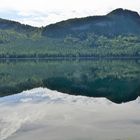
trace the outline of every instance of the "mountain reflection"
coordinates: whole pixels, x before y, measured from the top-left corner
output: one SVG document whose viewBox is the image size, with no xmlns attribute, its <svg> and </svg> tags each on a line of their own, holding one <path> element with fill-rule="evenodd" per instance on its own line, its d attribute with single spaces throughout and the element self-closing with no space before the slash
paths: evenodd
<svg viewBox="0 0 140 140">
<path fill-rule="evenodd" d="M 76 95 L 82 95 L 92 97 L 105 97 L 112 101 L 116 103 L 129 102 L 127 101 L 135 100 L 140 94 L 140 64 L 139 60 L 98 60 L 66 61 L 50 61 L 44 60 L 36 61 L 32 60 L 28 61 L 0 61 L 0 96 L 5 96 L 21 92 L 24 90 L 30 89 L 38 87 L 46 87 L 50 89 L 55 90 L 66 93 Z"/>
</svg>

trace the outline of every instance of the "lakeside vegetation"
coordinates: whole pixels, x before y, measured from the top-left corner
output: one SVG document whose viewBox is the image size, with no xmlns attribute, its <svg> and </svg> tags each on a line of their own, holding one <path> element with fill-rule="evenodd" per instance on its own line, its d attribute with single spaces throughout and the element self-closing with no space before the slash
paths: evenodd
<svg viewBox="0 0 140 140">
<path fill-rule="evenodd" d="M 104 36 L 100 36 L 93 34 L 87 34 L 87 36 L 85 39 L 81 40 L 77 37 L 67 36 L 63 39 L 55 39 L 47 37 L 48 38 L 44 37 L 33 34 L 33 35 L 29 37 L 26 35 L 19 33 L 7 31 L 0 31 L 0 58 L 27 58 L 25 57 L 34 58 L 56 57 L 103 57 L 107 56 L 114 57 L 140 57 L 140 36 L 128 35 L 130 36 L 124 36 L 120 35 L 112 38 Z"/>
</svg>

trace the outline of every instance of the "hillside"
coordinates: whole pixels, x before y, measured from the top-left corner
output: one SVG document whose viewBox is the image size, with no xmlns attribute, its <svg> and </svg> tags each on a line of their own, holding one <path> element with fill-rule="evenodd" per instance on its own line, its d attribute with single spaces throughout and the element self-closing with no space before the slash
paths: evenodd
<svg viewBox="0 0 140 140">
<path fill-rule="evenodd" d="M 0 58 L 12 58 L 39 57 L 43 58 L 48 57 L 92 57 L 104 57 L 108 56 L 113 57 L 140 57 L 140 17 L 138 13 L 133 11 L 120 9 L 117 9 L 105 15 L 101 16 L 94 16 L 83 18 L 79 18 L 71 19 L 53 24 L 45 27 L 39 28 L 21 24 L 20 23 L 3 19 L 0 19 Z"/>
<path fill-rule="evenodd" d="M 83 18 L 76 19 L 72 19 L 54 24 L 48 26 L 43 29 L 43 33 L 42 34 L 47 36 L 54 37 L 64 37 L 69 34 L 71 34 L 75 36 L 79 36 L 82 34 L 93 33 L 98 35 L 102 35 L 110 37 L 120 35 L 127 35 L 129 34 L 140 35 L 140 17 L 138 13 L 132 11 L 120 9 L 117 9 L 104 16 L 94 16 Z"/>
</svg>

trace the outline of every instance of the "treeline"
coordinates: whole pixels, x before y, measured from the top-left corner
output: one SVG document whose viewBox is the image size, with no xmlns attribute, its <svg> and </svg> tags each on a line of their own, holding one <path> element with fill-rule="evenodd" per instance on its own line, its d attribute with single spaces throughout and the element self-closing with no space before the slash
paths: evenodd
<svg viewBox="0 0 140 140">
<path fill-rule="evenodd" d="M 0 29 L 0 58 L 38 58 L 59 57 L 109 57 L 140 57 L 140 36 L 133 35 L 129 35 L 125 36 L 121 35 L 113 37 L 101 36 L 91 33 L 80 34 L 76 37 L 72 35 L 68 35 L 64 38 L 57 38 L 59 39 L 44 37 L 42 36 L 36 32 L 29 36 L 21 33 L 18 33 L 14 31 L 1 31 Z"/>
</svg>

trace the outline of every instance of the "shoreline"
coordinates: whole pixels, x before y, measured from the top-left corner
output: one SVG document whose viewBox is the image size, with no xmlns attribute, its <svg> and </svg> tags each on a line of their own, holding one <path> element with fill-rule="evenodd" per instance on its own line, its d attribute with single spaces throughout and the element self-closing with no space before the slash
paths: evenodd
<svg viewBox="0 0 140 140">
<path fill-rule="evenodd" d="M 5 58 L 0 58 L 0 60 L 140 60 L 140 57 L 126 57 L 128 56 L 124 57 L 126 56 L 122 57 L 68 57 L 70 56 L 66 57 L 60 57 L 62 56 L 58 57 L 23 57 L 19 58 L 13 57 L 14 58 L 9 58 L 3 57 Z"/>
</svg>

